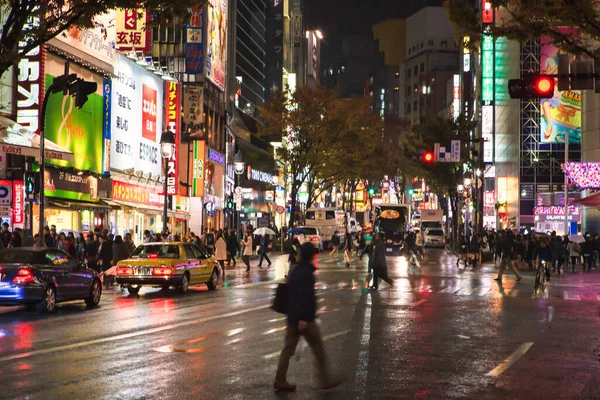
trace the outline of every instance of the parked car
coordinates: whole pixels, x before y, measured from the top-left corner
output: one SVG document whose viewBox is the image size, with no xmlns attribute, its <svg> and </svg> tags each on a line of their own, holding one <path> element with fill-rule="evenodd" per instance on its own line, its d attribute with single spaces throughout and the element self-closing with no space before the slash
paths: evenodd
<svg viewBox="0 0 600 400">
<path fill-rule="evenodd" d="M 116 279 L 117 283 L 125 286 L 130 294 L 138 294 L 142 286 L 154 286 L 161 287 L 166 290 L 173 286 L 177 288 L 179 292 L 183 294 L 187 292 L 190 285 L 206 284 L 210 290 L 216 289 L 219 275 L 219 264 L 212 258 L 195 245 L 190 243 L 172 242 L 164 243 L 149 243 L 138 246 L 129 259 L 118 262 L 116 270 Z"/>
<path fill-rule="evenodd" d="M 314 245 L 320 252 L 323 251 L 324 246 L 322 236 L 319 228 L 309 227 L 298 227 L 291 230 L 290 231 L 291 238 L 292 240 L 296 237 L 303 235 L 305 241 L 307 241 Z"/>
<path fill-rule="evenodd" d="M 0 250 L 0 305 L 17 305 L 22 304 L 35 306 L 39 312 L 51 313 L 55 311 L 57 303 L 72 300 L 84 300 L 89 307 L 94 307 L 99 304 L 102 292 L 101 280 L 97 272 L 79 264 L 69 255 L 65 252 L 58 249 L 18 247 Z"/>
<path fill-rule="evenodd" d="M 426 247 L 445 247 L 445 238 L 444 233 L 442 229 L 427 229 L 424 234 L 423 245 Z"/>
</svg>

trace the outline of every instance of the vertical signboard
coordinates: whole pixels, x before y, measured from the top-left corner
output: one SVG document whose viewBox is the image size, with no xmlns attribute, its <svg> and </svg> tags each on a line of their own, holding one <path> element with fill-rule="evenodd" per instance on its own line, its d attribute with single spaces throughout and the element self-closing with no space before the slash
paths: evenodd
<svg viewBox="0 0 600 400">
<path fill-rule="evenodd" d="M 224 91 L 225 83 L 225 74 L 227 50 L 227 0 L 209 0 L 207 8 L 207 22 L 206 29 L 207 33 L 206 68 L 206 76 L 212 82 L 222 91 Z"/>
<path fill-rule="evenodd" d="M 490 102 L 494 101 L 494 95 L 493 90 L 494 84 L 493 80 L 494 72 L 493 38 L 491 35 L 484 33 L 481 46 L 482 54 L 482 69 L 481 73 L 482 79 L 482 102 Z"/>
<path fill-rule="evenodd" d="M 133 50 L 137 51 L 148 52 L 151 50 L 151 31 L 144 28 L 146 24 L 151 19 L 145 9 L 117 9 L 116 14 L 116 46 L 119 51 L 129 51 Z"/>
<path fill-rule="evenodd" d="M 489 24 L 493 23 L 494 19 L 494 14 L 493 7 L 491 3 L 491 0 L 482 0 L 482 22 L 485 24 Z"/>
<path fill-rule="evenodd" d="M 22 181 L 13 181 L 13 225 L 22 225 L 24 222 L 24 190 Z"/>
<path fill-rule="evenodd" d="M 481 110 L 482 130 L 482 137 L 484 141 L 483 148 L 483 159 L 485 163 L 489 163 L 493 162 L 493 126 L 494 122 L 493 117 L 493 106 L 489 105 L 483 105 Z"/>
<path fill-rule="evenodd" d="M 105 77 L 103 82 L 104 92 L 103 115 L 103 136 L 104 140 L 103 151 L 103 173 L 110 173 L 110 153 L 111 131 L 111 104 L 112 92 L 111 94 L 112 86 L 110 78 Z"/>
<path fill-rule="evenodd" d="M 205 168 L 204 164 L 205 152 L 205 141 L 193 141 L 193 161 L 191 166 L 192 170 L 189 175 L 192 179 L 191 197 L 204 197 L 204 188 Z"/>
<path fill-rule="evenodd" d="M 267 83 L 266 87 L 268 96 L 272 92 L 282 90 L 283 76 L 283 30 L 284 32 L 283 0 L 272 0 L 272 7 L 269 7 L 269 12 L 267 30 Z M 240 97 L 236 93 L 236 100 Z"/>
<path fill-rule="evenodd" d="M 458 74 L 454 74 L 453 79 L 453 115 L 452 115 L 454 120 L 455 120 L 459 117 L 461 113 L 460 90 L 460 75 Z"/>
<path fill-rule="evenodd" d="M 16 122 L 31 131 L 39 134 L 39 129 L 41 100 L 43 96 L 44 59 L 43 55 L 44 51 L 43 47 L 39 46 L 30 51 L 19 61 L 18 68 L 17 101 L 17 113 Z M 35 29 L 34 25 L 39 24 L 31 18 L 25 26 L 26 29 Z M 23 48 L 26 42 L 19 42 L 19 50 Z"/>
<path fill-rule="evenodd" d="M 183 89 L 183 122 L 182 131 L 191 134 L 201 130 L 203 119 L 203 88 L 192 86 L 188 83 Z"/>
<path fill-rule="evenodd" d="M 167 115 L 166 120 L 167 128 L 174 133 L 175 143 L 172 154 L 167 163 L 167 195 L 176 195 L 178 192 L 178 156 L 177 151 L 179 147 L 180 131 L 180 86 L 178 82 L 172 81 L 166 83 L 166 96 L 165 107 Z"/>
<path fill-rule="evenodd" d="M 201 74 L 203 71 L 203 13 L 202 9 L 193 9 L 189 20 L 186 29 L 185 60 L 185 72 L 189 74 Z"/>
</svg>

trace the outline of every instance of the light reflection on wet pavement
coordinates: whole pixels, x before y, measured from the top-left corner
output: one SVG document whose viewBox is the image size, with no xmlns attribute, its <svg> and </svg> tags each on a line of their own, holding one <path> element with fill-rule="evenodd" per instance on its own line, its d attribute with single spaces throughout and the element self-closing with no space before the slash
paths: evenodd
<svg viewBox="0 0 600 400">
<path fill-rule="evenodd" d="M 347 269 L 324 254 L 319 257 L 317 277 L 319 321 L 332 369 L 345 381 L 338 389 L 323 393 L 315 390 L 313 360 L 309 349 L 301 343 L 287 378 L 298 385 L 298 392 L 290 396 L 272 392 L 274 374 L 286 324 L 285 317 L 268 309 L 276 285 L 287 273 L 287 256 L 274 257 L 274 266 L 260 270 L 254 267 L 248 275 L 242 266 L 229 268 L 219 290 L 211 292 L 200 286 L 192 288 L 186 296 L 146 287 L 135 297 L 116 287 L 105 292 L 99 309 L 87 310 L 81 302 L 62 304 L 56 315 L 41 315 L 18 308 L 0 308 L 0 398 L 180 399 L 357 398 L 361 399 L 466 398 L 478 399 L 533 398 L 600 398 L 598 312 L 600 297 L 600 273 L 553 276 L 548 292 L 533 298 L 533 274 L 527 271 L 521 284 L 507 274 L 502 285 L 493 280 L 497 271 L 491 263 L 475 270 L 456 267 L 455 256 L 440 250 L 429 250 L 429 262 L 411 270 L 403 258 L 389 257 L 390 274 L 396 286 L 392 289 L 383 281 L 378 292 L 369 291 L 366 258 Z"/>
</svg>

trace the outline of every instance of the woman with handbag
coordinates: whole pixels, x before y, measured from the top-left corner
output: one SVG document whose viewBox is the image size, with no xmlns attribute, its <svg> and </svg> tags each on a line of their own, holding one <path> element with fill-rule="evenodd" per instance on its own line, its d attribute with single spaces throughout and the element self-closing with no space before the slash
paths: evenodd
<svg viewBox="0 0 600 400">
<path fill-rule="evenodd" d="M 243 254 L 242 259 L 245 264 L 247 267 L 246 272 L 250 272 L 250 256 L 253 255 L 253 245 L 252 232 L 248 230 L 245 234 L 244 238 L 241 242 L 241 244 L 243 248 Z"/>
</svg>

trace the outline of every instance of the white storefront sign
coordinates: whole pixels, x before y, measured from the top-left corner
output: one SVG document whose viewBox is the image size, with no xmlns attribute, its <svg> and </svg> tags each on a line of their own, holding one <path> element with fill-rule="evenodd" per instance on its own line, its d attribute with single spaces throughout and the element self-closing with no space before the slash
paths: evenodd
<svg viewBox="0 0 600 400">
<path fill-rule="evenodd" d="M 162 162 L 160 148 L 160 136 L 163 129 L 163 81 L 123 55 L 117 54 L 115 61 L 115 77 L 112 82 L 111 143 L 111 150 L 110 165 L 111 169 L 123 171 L 129 169 L 133 169 L 160 175 Z"/>
</svg>

